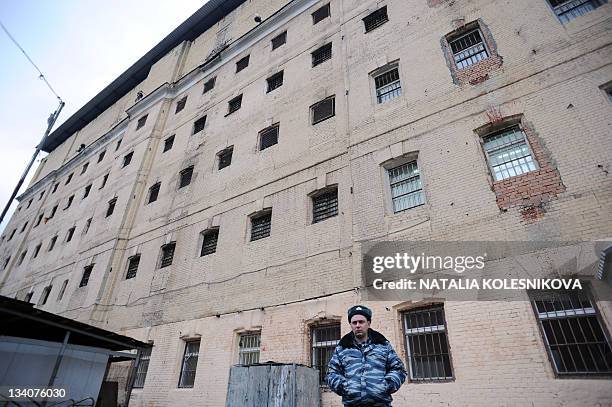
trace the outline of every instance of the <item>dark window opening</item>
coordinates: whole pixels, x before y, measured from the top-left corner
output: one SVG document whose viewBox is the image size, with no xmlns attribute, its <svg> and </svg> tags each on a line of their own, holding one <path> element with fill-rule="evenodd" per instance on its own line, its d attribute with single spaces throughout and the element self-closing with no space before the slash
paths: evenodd
<svg viewBox="0 0 612 407">
<path fill-rule="evenodd" d="M 218 153 L 218 169 L 220 170 L 224 168 L 229 166 L 231 164 L 233 152 L 233 146 L 231 146 L 227 148 Z"/>
<path fill-rule="evenodd" d="M 335 96 L 333 96 L 316 103 L 311 106 L 312 118 L 312 124 L 316 124 L 332 117 L 335 115 Z"/>
<path fill-rule="evenodd" d="M 228 102 L 228 111 L 227 115 L 231 114 L 241 108 L 242 96 L 242 94 L 241 94 Z"/>
<path fill-rule="evenodd" d="M 104 150 L 99 154 L 97 162 L 99 163 L 100 162 L 103 160 L 106 152 L 106 150 Z"/>
<path fill-rule="evenodd" d="M 80 283 L 79 282 L 79 287 L 82 287 L 87 286 L 94 266 L 93 264 L 87 266 L 86 267 L 85 265 L 84 270 Z"/>
<path fill-rule="evenodd" d="M 312 367 L 316 367 L 319 372 L 319 385 L 325 385 L 325 378 L 328 372 L 327 369 L 335 348 L 337 345 L 341 337 L 341 331 L 340 324 L 336 324 L 332 325 L 328 325 L 311 328 L 311 357 Z"/>
<path fill-rule="evenodd" d="M 112 215 L 114 211 L 117 200 L 117 198 L 114 198 L 108 202 L 108 205 L 106 213 L 106 217 L 108 217 Z"/>
<path fill-rule="evenodd" d="M 23 233 L 25 230 L 28 224 L 27 220 L 23 225 L 20 231 L 20 233 Z"/>
<path fill-rule="evenodd" d="M 164 142 L 164 146 L 163 151 L 164 153 L 172 149 L 175 137 L 175 135 L 171 135 L 171 136 L 165 139 Z"/>
<path fill-rule="evenodd" d="M 161 252 L 160 267 L 158 268 L 164 268 L 169 266 L 172 265 L 176 244 L 175 242 L 172 242 L 163 246 L 162 245 Z"/>
<path fill-rule="evenodd" d="M 144 386 L 150 360 L 152 348 L 146 348 L 141 351 L 140 359 L 139 362 L 138 367 L 135 373 L 135 378 L 133 388 L 143 388 Z"/>
<path fill-rule="evenodd" d="M 45 305 L 47 301 L 49 296 L 52 289 L 52 285 L 45 287 L 41 296 L 39 305 Z"/>
<path fill-rule="evenodd" d="M 52 193 L 55 193 L 57 190 L 59 186 L 59 183 L 56 183 L 53 188 L 52 191 Z"/>
<path fill-rule="evenodd" d="M 271 218 L 272 214 L 271 210 L 265 213 L 254 216 L 251 219 L 251 241 L 255 241 L 270 236 L 271 230 Z"/>
<path fill-rule="evenodd" d="M 48 249 L 49 252 L 53 250 L 55 246 L 57 239 L 57 235 L 51 239 Z"/>
<path fill-rule="evenodd" d="M 329 218 L 334 217 L 338 215 L 338 193 L 337 189 L 333 189 L 325 192 L 320 193 L 312 197 L 313 205 L 313 223 L 317 223 Z"/>
<path fill-rule="evenodd" d="M 66 242 L 70 242 L 72 239 L 76 228 L 74 227 L 73 227 L 68 230 L 66 238 Z"/>
<path fill-rule="evenodd" d="M 277 144 L 279 135 L 279 123 L 277 123 L 261 131 L 259 135 L 259 151 L 263 150 Z"/>
<path fill-rule="evenodd" d="M 148 115 L 145 115 L 139 119 L 137 123 L 136 130 L 138 130 L 143 127 L 145 126 Z"/>
<path fill-rule="evenodd" d="M 73 201 L 74 197 L 74 195 L 73 195 L 69 197 L 66 205 L 64 209 L 65 210 L 67 210 L 71 205 Z"/>
<path fill-rule="evenodd" d="M 363 20 L 365 27 L 365 33 L 369 32 L 385 24 L 388 20 L 387 10 L 386 5 L 365 17 Z"/>
<path fill-rule="evenodd" d="M 204 256 L 212 254 L 216 252 L 217 245 L 219 232 L 219 229 L 211 229 L 203 233 L 203 238 L 200 256 Z"/>
<path fill-rule="evenodd" d="M 81 175 L 85 173 L 87 170 L 89 163 L 85 163 L 82 168 L 81 173 Z"/>
<path fill-rule="evenodd" d="M 87 186 L 86 185 L 84 192 L 83 198 L 81 199 L 84 199 L 88 197 L 92 186 L 91 184 Z"/>
<path fill-rule="evenodd" d="M 42 221 L 43 217 L 44 217 L 44 213 L 41 213 L 38 217 L 35 225 L 33 226 L 35 227 L 39 226 Z"/>
<path fill-rule="evenodd" d="M 215 87 L 216 77 L 214 77 L 205 82 L 204 85 L 203 93 L 206 93 L 211 90 Z"/>
<path fill-rule="evenodd" d="M 272 46 L 272 50 L 274 50 L 286 43 L 287 33 L 286 31 L 285 31 L 272 39 L 271 42 Z"/>
<path fill-rule="evenodd" d="M 117 142 L 115 150 L 116 152 L 119 149 L 122 143 L 122 139 L 119 139 Z"/>
<path fill-rule="evenodd" d="M 29 292 L 29 294 L 28 292 L 24 298 L 24 301 L 28 303 L 30 302 L 34 293 L 33 292 Z"/>
<path fill-rule="evenodd" d="M 36 258 L 38 255 L 41 249 L 42 245 L 43 244 L 39 244 L 35 247 L 32 258 Z"/>
<path fill-rule="evenodd" d="M 283 85 L 283 81 L 284 71 L 281 71 L 277 73 L 268 78 L 267 79 L 267 93 L 268 93 L 282 86 Z"/>
<path fill-rule="evenodd" d="M 183 110 L 185 108 L 187 99 L 187 96 L 184 96 L 183 98 L 178 101 L 177 102 L 176 106 L 175 113 L 176 114 Z"/>
<path fill-rule="evenodd" d="M 200 340 L 186 342 L 185 348 L 185 352 L 183 358 L 181 366 L 181 370 L 178 387 L 181 388 L 193 388 L 194 386 L 197 365 L 199 354 Z"/>
<path fill-rule="evenodd" d="M 452 51 L 457 69 L 461 70 L 480 61 L 489 57 L 489 54 L 486 48 L 479 29 L 474 29 L 465 34 L 449 39 L 449 43 Z"/>
<path fill-rule="evenodd" d="M 158 199 L 161 183 L 159 182 L 150 187 L 149 192 L 147 204 L 149 204 L 154 202 Z"/>
<path fill-rule="evenodd" d="M 250 55 L 248 55 L 240 59 L 236 64 L 236 73 L 237 73 L 246 68 L 249 64 Z"/>
<path fill-rule="evenodd" d="M 55 205 L 52 209 L 51 213 L 48 219 L 52 219 L 55 215 L 58 208 L 58 205 Z"/>
<path fill-rule="evenodd" d="M 593 10 L 605 4 L 608 0 L 550 0 L 550 3 L 561 22 L 565 23 L 575 18 L 588 13 Z"/>
<path fill-rule="evenodd" d="M 401 87 L 398 68 L 394 68 L 374 77 L 376 92 L 377 102 L 380 104 L 392 99 L 400 95 L 401 95 Z"/>
<path fill-rule="evenodd" d="M 64 280 L 64 281 L 58 295 L 57 300 L 58 301 L 60 301 L 63 297 L 64 294 L 69 280 Z"/>
<path fill-rule="evenodd" d="M 193 169 L 194 167 L 193 166 L 185 169 L 180 172 L 180 176 L 179 189 L 188 186 L 191 182 L 192 177 L 193 173 Z"/>
<path fill-rule="evenodd" d="M 312 59 L 312 68 L 332 58 L 332 43 L 327 43 L 329 44 L 324 45 L 311 53 Z"/>
<path fill-rule="evenodd" d="M 203 130 L 205 126 L 207 116 L 203 116 L 194 122 L 193 133 L 191 134 L 195 134 Z"/>
<path fill-rule="evenodd" d="M 72 173 L 70 174 L 69 174 L 67 179 L 65 183 L 65 185 L 69 184 L 71 182 L 73 175 L 73 173 Z"/>
<path fill-rule="evenodd" d="M 329 3 L 321 7 L 314 12 L 312 13 L 313 25 L 317 24 L 318 23 L 326 18 L 330 16 L 330 5 Z"/>
<path fill-rule="evenodd" d="M 31 198 L 28 202 L 26 209 L 29 209 L 31 205 L 33 200 Z"/>
<path fill-rule="evenodd" d="M 133 157 L 133 152 L 131 152 L 124 156 L 123 163 L 123 167 L 125 167 L 129 165 L 130 164 Z"/>
<path fill-rule="evenodd" d="M 126 280 L 129 279 L 133 278 L 136 276 L 140 260 L 140 254 L 136 254 L 138 255 L 131 256 L 128 260 L 128 266 L 126 276 Z"/>
<path fill-rule="evenodd" d="M 18 266 L 20 266 L 23 262 L 27 254 L 27 250 L 24 250 L 21 254 L 18 260 L 17 265 Z"/>
<path fill-rule="evenodd" d="M 103 189 L 105 186 L 107 182 L 109 175 L 110 174 L 105 174 L 107 175 L 104 175 L 101 185 L 99 189 Z"/>
</svg>

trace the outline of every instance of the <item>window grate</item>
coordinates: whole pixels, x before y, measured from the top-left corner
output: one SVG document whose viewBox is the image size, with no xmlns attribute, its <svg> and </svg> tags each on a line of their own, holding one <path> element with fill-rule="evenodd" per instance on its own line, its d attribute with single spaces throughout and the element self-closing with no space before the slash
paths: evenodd
<svg viewBox="0 0 612 407">
<path fill-rule="evenodd" d="M 546 347 L 549 353 L 556 373 L 560 375 L 608 375 L 612 373 L 612 350 L 609 337 L 604 330 L 597 317 L 598 313 L 594 303 L 582 292 L 564 291 L 553 291 L 530 292 L 533 307 L 540 324 Z"/>
<path fill-rule="evenodd" d="M 145 126 L 148 115 L 145 115 L 138 120 L 136 130 L 138 130 L 143 127 Z"/>
<path fill-rule="evenodd" d="M 340 338 L 340 324 L 334 324 L 325 326 L 313 327 L 311 331 L 311 336 L 312 340 L 311 344 L 312 358 L 312 365 L 310 366 L 317 368 L 319 372 L 319 382 L 321 385 L 325 384 L 325 378 L 327 374 L 328 365 L 335 348 L 339 342 Z"/>
<path fill-rule="evenodd" d="M 233 152 L 233 146 L 232 146 L 225 149 L 218 153 L 218 169 L 220 170 L 231 165 L 232 158 Z"/>
<path fill-rule="evenodd" d="M 324 45 L 311 53 L 312 59 L 312 68 L 332 58 L 332 43 L 327 43 L 329 44 Z"/>
<path fill-rule="evenodd" d="M 454 39 L 450 40 L 450 46 L 452 50 L 457 69 L 461 70 L 480 61 L 489 57 L 488 52 L 482 39 L 481 33 L 479 29 L 475 29 Z"/>
<path fill-rule="evenodd" d="M 259 139 L 260 137 L 259 149 L 260 151 L 270 147 L 278 143 L 279 129 L 279 125 L 278 123 L 261 131 L 260 130 Z"/>
<path fill-rule="evenodd" d="M 176 244 L 177 243 L 173 242 L 162 246 L 161 251 L 162 251 L 160 263 L 160 268 L 164 268 L 169 266 L 172 265 Z"/>
<path fill-rule="evenodd" d="M 146 348 L 141 351 L 141 353 L 137 370 L 136 370 L 133 388 L 143 388 L 145 382 L 150 360 L 152 348 Z"/>
<path fill-rule="evenodd" d="M 388 22 L 387 8 L 384 6 L 365 17 L 363 20 L 365 27 L 365 33 L 369 32 L 379 27 Z"/>
<path fill-rule="evenodd" d="M 267 79 L 267 93 L 268 93 L 278 88 L 283 85 L 283 81 L 284 71 L 280 71 Z"/>
<path fill-rule="evenodd" d="M 172 149 L 175 137 L 175 135 L 172 135 L 164 140 L 164 144 L 163 153 L 164 153 Z"/>
<path fill-rule="evenodd" d="M 133 255 L 135 256 L 131 256 L 128 260 L 128 267 L 126 275 L 126 279 L 130 279 L 135 277 L 136 276 L 139 265 L 140 259 L 140 255 Z"/>
<path fill-rule="evenodd" d="M 387 101 L 401 95 L 401 87 L 399 75 L 398 68 L 394 68 L 390 70 L 379 75 L 374 78 L 376 90 L 377 101 L 379 104 Z"/>
<path fill-rule="evenodd" d="M 287 33 L 286 31 L 278 35 L 271 40 L 272 47 L 272 51 L 283 45 L 286 43 Z"/>
<path fill-rule="evenodd" d="M 393 209 L 395 213 L 424 204 L 424 198 L 419 168 L 416 161 L 412 161 L 388 170 L 393 205 Z"/>
<path fill-rule="evenodd" d="M 206 117 L 208 116 L 203 116 L 194 122 L 194 125 L 192 135 L 204 130 L 206 122 Z"/>
<path fill-rule="evenodd" d="M 313 197 L 313 223 L 317 223 L 329 218 L 337 216 L 338 212 L 338 193 L 337 189 L 333 189 L 335 190 L 322 193 Z"/>
<path fill-rule="evenodd" d="M 312 118 L 312 123 L 313 125 L 328 119 L 335 115 L 335 95 L 311 106 Z"/>
<path fill-rule="evenodd" d="M 212 77 L 214 78 L 209 79 L 204 85 L 203 93 L 206 93 L 211 90 L 215 87 L 216 77 Z"/>
<path fill-rule="evenodd" d="M 177 102 L 176 106 L 175 113 L 176 114 L 183 110 L 185 108 L 187 99 L 187 96 L 184 96 L 183 98 L 178 101 Z"/>
<path fill-rule="evenodd" d="M 187 186 L 191 183 L 193 172 L 193 167 L 188 167 L 180 172 L 180 176 L 179 189 Z"/>
<path fill-rule="evenodd" d="M 536 170 L 537 166 L 532 156 L 524 134 L 518 126 L 513 127 L 483 138 L 484 148 L 495 180 L 497 181 L 527 173 Z"/>
<path fill-rule="evenodd" d="M 85 265 L 84 270 L 80 283 L 79 282 L 79 287 L 82 287 L 87 286 L 94 266 L 93 264 L 87 266 L 86 267 Z"/>
<path fill-rule="evenodd" d="M 240 59 L 236 64 L 236 73 L 237 73 L 248 67 L 249 63 L 250 55 L 248 55 Z"/>
<path fill-rule="evenodd" d="M 241 107 L 242 98 L 242 94 L 241 94 L 228 102 L 228 115 L 240 109 Z"/>
<path fill-rule="evenodd" d="M 200 340 L 186 342 L 185 351 L 183 358 L 178 388 L 192 388 L 194 384 L 199 354 Z"/>
<path fill-rule="evenodd" d="M 150 187 L 149 191 L 148 204 L 151 203 L 155 202 L 158 198 L 159 193 L 161 184 L 160 182 L 157 183 Z"/>
<path fill-rule="evenodd" d="M 251 241 L 255 241 L 270 236 L 271 228 L 271 218 L 272 214 L 271 211 L 264 214 L 259 215 L 251 218 Z"/>
<path fill-rule="evenodd" d="M 313 25 L 317 24 L 318 23 L 326 18 L 330 16 L 330 5 L 329 3 L 321 7 L 314 12 L 312 13 Z"/>
<path fill-rule="evenodd" d="M 261 334 L 258 332 L 252 332 L 248 333 L 240 334 L 239 345 L 239 364 L 244 365 L 251 365 L 259 363 L 260 353 L 260 346 Z"/>
<path fill-rule="evenodd" d="M 204 256 L 212 254 L 216 252 L 217 244 L 218 241 L 219 229 L 213 229 L 203 233 L 203 237 L 201 251 L 200 256 Z"/>
<path fill-rule="evenodd" d="M 597 8 L 605 4 L 607 0 L 550 0 L 550 3 L 561 22 L 565 23 L 577 17 L 584 15 Z"/>
<path fill-rule="evenodd" d="M 404 312 L 404 323 L 406 343 L 410 374 L 411 379 L 415 381 L 426 381 L 449 380 L 453 378 L 452 366 L 445 325 L 445 319 L 443 306 L 435 306 Z"/>
</svg>

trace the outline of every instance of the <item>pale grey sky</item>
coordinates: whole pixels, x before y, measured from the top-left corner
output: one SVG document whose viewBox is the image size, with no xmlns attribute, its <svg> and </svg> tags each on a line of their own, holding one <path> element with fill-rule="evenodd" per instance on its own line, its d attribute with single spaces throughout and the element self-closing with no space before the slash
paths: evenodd
<svg viewBox="0 0 612 407">
<path fill-rule="evenodd" d="M 31 57 L 66 104 L 54 128 L 57 127 L 203 5 L 208 0 L 177 0 L 173 1 L 121 0 L 88 1 L 84 0 L 2 0 L 0 4 L 0 20 Z M 58 101 L 38 76 L 37 72 L 1 29 L 0 32 L 0 174 L 0 212 L 3 208 L 46 128 L 47 117 L 57 108 Z M 0 228 L 0 232 L 10 217 L 8 214 Z M 25 190 L 26 182 L 19 193 Z M 11 213 L 16 206 L 13 202 Z M 31 172 L 35 171 L 36 163 Z"/>
</svg>

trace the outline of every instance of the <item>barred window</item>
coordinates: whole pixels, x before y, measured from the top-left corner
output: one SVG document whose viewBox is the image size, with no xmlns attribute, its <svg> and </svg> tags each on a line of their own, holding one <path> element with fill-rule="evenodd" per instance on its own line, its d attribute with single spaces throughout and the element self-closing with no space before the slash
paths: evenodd
<svg viewBox="0 0 612 407">
<path fill-rule="evenodd" d="M 241 108 L 242 96 L 242 94 L 232 99 L 228 102 L 228 112 L 226 116 L 233 113 Z"/>
<path fill-rule="evenodd" d="M 310 107 L 311 113 L 311 119 L 313 125 L 328 119 L 335 116 L 335 95 L 316 103 Z"/>
<path fill-rule="evenodd" d="M 237 73 L 246 68 L 249 64 L 250 55 L 248 55 L 240 59 L 236 64 L 236 73 Z"/>
<path fill-rule="evenodd" d="M 136 130 L 140 129 L 141 128 L 146 124 L 146 122 L 148 115 L 145 115 L 138 120 Z"/>
<path fill-rule="evenodd" d="M 233 146 L 230 146 L 221 151 L 217 154 L 218 158 L 218 169 L 220 170 L 231 165 L 232 158 L 233 152 Z"/>
<path fill-rule="evenodd" d="M 92 265 L 85 266 L 83 274 L 78 287 L 82 287 L 87 286 L 94 266 L 94 264 L 90 264 Z"/>
<path fill-rule="evenodd" d="M 160 267 L 158 268 L 164 268 L 169 266 L 172 265 L 176 244 L 174 241 L 170 243 L 162 246 L 161 251 Z"/>
<path fill-rule="evenodd" d="M 549 0 L 550 4 L 553 8 L 558 17 L 561 22 L 565 23 L 575 18 L 588 13 L 593 10 L 605 4 L 608 0 Z"/>
<path fill-rule="evenodd" d="M 550 291 L 535 291 L 529 293 L 532 304 L 540 325 L 545 344 L 555 371 L 559 375 L 612 375 L 612 351 L 609 336 L 598 317 L 599 313 L 594 303 L 584 291 L 576 291 L 552 290 Z"/>
<path fill-rule="evenodd" d="M 416 161 L 412 161 L 387 170 L 389 178 L 393 210 L 395 213 L 424 204 L 424 197 L 419 169 Z"/>
<path fill-rule="evenodd" d="M 482 38 L 482 35 L 479 29 L 473 29 L 467 33 L 450 38 L 449 42 L 454 58 L 457 69 L 461 70 L 481 60 L 488 58 L 489 54 Z"/>
<path fill-rule="evenodd" d="M 145 382 L 150 360 L 151 356 L 152 348 L 146 348 L 141 350 L 141 353 L 138 366 L 135 373 L 135 377 L 134 381 L 133 388 L 143 388 Z"/>
<path fill-rule="evenodd" d="M 185 347 L 185 351 L 182 362 L 181 366 L 181 370 L 178 387 L 181 388 L 192 388 L 194 384 L 199 353 L 200 344 L 200 340 L 195 340 L 186 342 Z"/>
<path fill-rule="evenodd" d="M 312 61 L 312 68 L 332 58 L 332 42 L 322 46 L 311 53 Z"/>
<path fill-rule="evenodd" d="M 387 9 L 386 5 L 365 17 L 363 20 L 365 27 L 365 33 L 369 32 L 379 27 L 388 21 Z"/>
<path fill-rule="evenodd" d="M 260 332 L 249 332 L 247 333 L 240 334 L 239 341 L 239 364 L 244 365 L 250 365 L 259 363 L 260 353 L 260 344 L 261 336 Z"/>
<path fill-rule="evenodd" d="M 328 364 L 341 337 L 340 324 L 338 324 L 313 327 L 311 330 L 311 366 L 317 368 L 319 372 L 319 382 L 321 385 L 325 385 L 325 378 L 327 374 Z"/>
<path fill-rule="evenodd" d="M 278 143 L 279 129 L 279 122 L 259 132 L 259 151 L 263 150 L 277 144 Z"/>
<path fill-rule="evenodd" d="M 286 43 L 287 33 L 285 30 L 284 32 L 278 35 L 271 40 L 272 47 L 272 51 L 283 45 Z"/>
<path fill-rule="evenodd" d="M 313 223 L 317 223 L 329 218 L 337 216 L 338 212 L 338 192 L 337 188 L 333 188 L 335 189 L 325 191 L 317 194 L 312 197 L 313 205 Z"/>
<path fill-rule="evenodd" d="M 163 153 L 164 153 L 172 149 L 175 137 L 175 135 L 172 135 L 170 136 L 164 140 L 164 144 Z"/>
<path fill-rule="evenodd" d="M 195 121 L 192 134 L 195 134 L 203 130 L 204 130 L 207 116 L 203 116 Z M 172 143 L 173 141 L 175 139 L 172 139 Z M 170 147 L 171 148 L 172 144 Z"/>
<path fill-rule="evenodd" d="M 136 276 L 139 265 L 140 259 L 140 254 L 139 254 L 129 257 L 128 262 L 128 264 L 126 276 L 126 280 L 129 279 L 133 278 Z"/>
<path fill-rule="evenodd" d="M 328 2 L 327 4 L 321 7 L 314 12 L 312 13 L 313 25 L 317 24 L 318 23 L 326 18 L 330 16 L 330 5 Z"/>
<path fill-rule="evenodd" d="M 191 182 L 192 177 L 193 173 L 193 166 L 187 168 L 182 170 L 179 174 L 180 178 L 179 183 L 179 189 L 188 186 Z"/>
<path fill-rule="evenodd" d="M 216 77 L 214 77 L 205 82 L 204 85 L 203 93 L 206 93 L 211 90 L 215 87 Z"/>
<path fill-rule="evenodd" d="M 450 350 L 449 351 L 445 321 L 444 309 L 442 305 L 437 305 L 408 311 L 403 314 L 405 337 L 410 377 L 413 381 L 425 381 L 448 380 L 453 379 Z"/>
<path fill-rule="evenodd" d="M 159 182 L 150 187 L 149 190 L 149 194 L 147 204 L 155 202 L 158 198 L 159 192 L 160 191 L 161 183 Z"/>
<path fill-rule="evenodd" d="M 483 140 L 483 146 L 495 181 L 497 181 L 524 174 L 537 169 L 537 164 L 533 158 L 524 134 L 518 125 L 484 137 Z"/>
<path fill-rule="evenodd" d="M 202 233 L 202 244 L 200 256 L 204 256 L 212 254 L 216 252 L 217 245 L 219 232 L 218 228 L 214 229 L 208 230 Z"/>
<path fill-rule="evenodd" d="M 187 99 L 187 96 L 184 96 L 184 97 L 177 101 L 175 112 L 175 114 L 179 113 L 181 111 L 185 108 Z"/>
<path fill-rule="evenodd" d="M 281 71 L 277 73 L 268 78 L 267 79 L 267 93 L 271 92 L 273 90 L 278 88 L 283 85 L 283 81 L 284 71 Z"/>
<path fill-rule="evenodd" d="M 377 101 L 380 104 L 392 99 L 400 95 L 402 91 L 400 81 L 398 68 L 396 67 L 374 77 Z"/>
<path fill-rule="evenodd" d="M 69 280 L 68 281 L 67 279 L 63 281 L 62 285 L 58 294 L 57 301 L 60 301 L 63 297 L 64 294 Z"/>
<path fill-rule="evenodd" d="M 271 209 L 262 214 L 256 215 L 251 218 L 251 241 L 258 240 L 270 236 L 271 230 L 271 218 L 272 214 Z"/>
<path fill-rule="evenodd" d="M 124 156 L 123 163 L 123 167 L 125 167 L 129 165 L 130 164 L 133 157 L 133 152 L 131 152 Z"/>
<path fill-rule="evenodd" d="M 51 284 L 43 289 L 43 291 L 39 301 L 39 305 L 45 305 L 47 301 L 49 296 L 52 289 L 52 288 Z"/>
<path fill-rule="evenodd" d="M 112 215 L 114 211 L 115 206 L 117 201 L 117 198 L 114 198 L 108 202 L 107 212 L 106 213 L 106 217 L 108 217 Z"/>
</svg>

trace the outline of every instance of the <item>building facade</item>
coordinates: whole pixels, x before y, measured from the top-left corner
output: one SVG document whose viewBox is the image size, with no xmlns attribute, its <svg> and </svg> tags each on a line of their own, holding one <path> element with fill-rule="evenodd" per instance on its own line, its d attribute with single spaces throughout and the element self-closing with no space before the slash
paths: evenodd
<svg viewBox="0 0 612 407">
<path fill-rule="evenodd" d="M 604 0 L 454 0 L 295 0 L 211 1 L 54 132 L 42 147 L 48 152 L 0 239 L 0 294 L 32 302 L 40 308 L 154 344 L 135 372 L 130 404 L 136 406 L 223 406 L 231 364 L 270 361 L 324 366 L 336 341 L 349 330 L 345 310 L 361 302 L 374 310 L 373 326 L 390 340 L 409 370 L 409 380 L 394 397 L 396 406 L 604 406 L 612 403 L 611 302 L 595 291 L 578 303 L 565 301 L 553 313 L 526 293 L 524 301 L 453 301 L 440 298 L 417 301 L 367 301 L 361 267 L 364 241 L 612 241 L 612 5 Z M 322 406 L 341 406 L 340 397 L 321 387 Z M 125 386 L 128 368 L 110 371 Z M 604 249 L 600 266 L 603 278 L 609 265 Z"/>
</svg>

